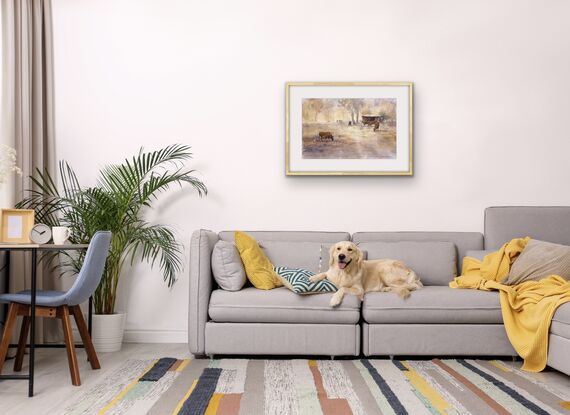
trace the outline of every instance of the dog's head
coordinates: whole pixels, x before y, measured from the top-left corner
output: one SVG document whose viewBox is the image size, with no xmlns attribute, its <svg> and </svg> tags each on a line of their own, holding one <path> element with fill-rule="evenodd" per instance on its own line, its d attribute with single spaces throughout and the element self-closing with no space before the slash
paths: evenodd
<svg viewBox="0 0 570 415">
<path fill-rule="evenodd" d="M 362 262 L 363 258 L 363 254 L 356 244 L 352 242 L 348 241 L 341 241 L 331 246 L 330 251 L 330 259 L 329 266 L 334 266 L 332 265 L 337 264 L 338 268 L 342 270 L 352 266 L 358 267 Z"/>
</svg>

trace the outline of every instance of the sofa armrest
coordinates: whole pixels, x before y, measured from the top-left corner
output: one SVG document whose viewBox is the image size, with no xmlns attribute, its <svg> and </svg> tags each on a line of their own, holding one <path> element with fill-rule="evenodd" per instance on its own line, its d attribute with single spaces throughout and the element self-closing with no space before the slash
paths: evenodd
<svg viewBox="0 0 570 415">
<path fill-rule="evenodd" d="M 198 230 L 193 232 L 191 239 L 190 252 L 189 306 L 188 319 L 188 341 L 190 352 L 197 355 L 204 354 L 205 348 L 205 325 L 208 319 L 208 312 L 209 302 L 213 284 L 213 278 L 211 268 L 211 255 L 215 244 L 219 239 L 217 234 L 211 231 L 205 230 Z"/>
</svg>

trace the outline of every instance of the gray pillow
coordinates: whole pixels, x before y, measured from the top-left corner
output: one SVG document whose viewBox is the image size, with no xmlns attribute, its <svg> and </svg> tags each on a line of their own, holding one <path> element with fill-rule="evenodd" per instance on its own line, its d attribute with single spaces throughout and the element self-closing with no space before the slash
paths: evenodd
<svg viewBox="0 0 570 415">
<path fill-rule="evenodd" d="M 246 273 L 238 251 L 234 243 L 223 241 L 218 241 L 214 246 L 211 258 L 212 271 L 215 280 L 219 287 L 228 291 L 239 291 L 244 285 L 246 281 Z"/>
<path fill-rule="evenodd" d="M 508 285 L 513 285 L 528 281 L 537 281 L 551 275 L 558 275 L 569 281 L 570 277 L 570 246 L 561 245 L 543 241 L 531 239 L 519 256 L 512 265 L 508 277 L 502 283 Z"/>
<path fill-rule="evenodd" d="M 361 243 L 359 247 L 368 251 L 368 260 L 383 259 L 392 259 L 402 261 L 416 273 L 424 285 L 434 285 L 439 286 L 446 285 L 456 277 L 457 271 L 457 256 L 455 244 L 451 242 L 427 241 L 415 242 L 417 241 L 403 241 L 399 242 L 369 242 Z"/>
</svg>

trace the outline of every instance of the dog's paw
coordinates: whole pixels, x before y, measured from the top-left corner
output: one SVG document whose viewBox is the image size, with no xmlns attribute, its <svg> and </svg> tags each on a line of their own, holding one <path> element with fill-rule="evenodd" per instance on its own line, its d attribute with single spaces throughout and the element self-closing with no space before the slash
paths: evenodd
<svg viewBox="0 0 570 415">
<path fill-rule="evenodd" d="M 310 277 L 309 278 L 309 282 L 314 283 L 315 283 L 321 280 L 321 277 L 318 275 L 314 275 Z"/>
<path fill-rule="evenodd" d="M 337 307 L 342 301 L 342 297 L 336 296 L 336 295 L 331 298 L 330 305 L 332 307 Z"/>
</svg>

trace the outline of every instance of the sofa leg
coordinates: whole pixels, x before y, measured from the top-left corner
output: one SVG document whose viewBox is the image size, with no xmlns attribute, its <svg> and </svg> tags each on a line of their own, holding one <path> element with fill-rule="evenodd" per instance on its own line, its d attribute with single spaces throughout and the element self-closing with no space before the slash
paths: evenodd
<svg viewBox="0 0 570 415">
<path fill-rule="evenodd" d="M 214 354 L 209 354 L 207 355 L 210 360 L 214 360 Z"/>
<path fill-rule="evenodd" d="M 512 356 L 511 359 L 512 357 L 512 362 L 516 362 L 518 358 L 518 356 Z"/>
<path fill-rule="evenodd" d="M 392 362 L 394 359 L 394 355 L 389 355 L 389 358 Z"/>
<path fill-rule="evenodd" d="M 333 356 L 332 354 L 330 357 L 331 360 L 334 360 L 335 358 L 334 354 Z"/>
</svg>

